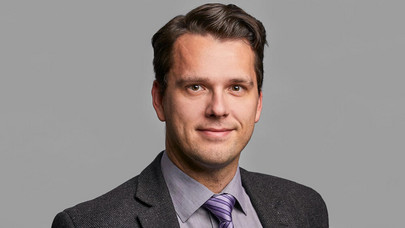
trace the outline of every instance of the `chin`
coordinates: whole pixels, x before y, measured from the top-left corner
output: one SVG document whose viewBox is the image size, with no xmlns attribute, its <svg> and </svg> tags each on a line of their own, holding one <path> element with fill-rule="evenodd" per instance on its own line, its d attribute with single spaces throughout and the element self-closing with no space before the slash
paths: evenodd
<svg viewBox="0 0 405 228">
<path fill-rule="evenodd" d="M 213 148 L 212 150 L 208 149 L 201 150 L 196 154 L 195 155 L 193 160 L 194 160 L 202 166 L 207 167 L 205 168 L 219 169 L 227 166 L 237 160 L 240 154 L 240 153 L 235 154 L 229 151 L 220 151 L 216 150 Z"/>
</svg>

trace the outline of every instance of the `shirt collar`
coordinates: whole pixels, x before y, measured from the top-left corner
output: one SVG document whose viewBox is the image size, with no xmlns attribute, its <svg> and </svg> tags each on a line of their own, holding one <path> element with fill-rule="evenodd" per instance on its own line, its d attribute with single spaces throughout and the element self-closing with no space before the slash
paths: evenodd
<svg viewBox="0 0 405 228">
<path fill-rule="evenodd" d="M 246 195 L 245 191 L 242 185 L 239 167 L 238 167 L 234 177 L 233 178 L 229 184 L 225 187 L 221 193 L 228 193 L 234 196 L 237 200 L 237 202 L 236 207 L 240 206 L 239 209 L 246 215 L 247 202 Z"/>
<path fill-rule="evenodd" d="M 186 222 L 194 212 L 198 210 L 214 193 L 204 186 L 183 172 L 175 165 L 174 165 L 165 152 L 164 152 L 161 163 L 162 172 L 171 196 L 175 210 L 182 222 Z M 242 186 L 239 168 L 238 167 L 236 174 L 228 185 L 224 189 L 221 193 L 228 193 L 234 196 L 240 206 L 241 211 L 246 214 L 246 199 L 244 194 L 244 190 Z"/>
</svg>

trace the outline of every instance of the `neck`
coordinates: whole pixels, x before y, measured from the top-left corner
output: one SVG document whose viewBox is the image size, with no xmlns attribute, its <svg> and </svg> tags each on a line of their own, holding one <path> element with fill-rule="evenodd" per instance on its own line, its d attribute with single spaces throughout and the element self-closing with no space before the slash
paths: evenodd
<svg viewBox="0 0 405 228">
<path fill-rule="evenodd" d="M 230 169 L 224 169 L 212 171 L 202 172 L 189 172 L 187 173 L 188 175 L 202 184 L 210 190 L 215 193 L 220 193 L 231 181 L 233 179 L 236 172 L 237 167 Z"/>
<path fill-rule="evenodd" d="M 197 181 L 202 184 L 206 187 L 211 191 L 215 193 L 219 193 L 230 183 L 234 176 L 237 170 L 238 166 L 239 156 L 232 161 L 228 164 L 218 165 L 214 167 L 205 165 L 197 162 L 185 162 L 179 159 L 171 153 L 167 153 L 170 160 L 181 170 L 186 174 Z"/>
</svg>

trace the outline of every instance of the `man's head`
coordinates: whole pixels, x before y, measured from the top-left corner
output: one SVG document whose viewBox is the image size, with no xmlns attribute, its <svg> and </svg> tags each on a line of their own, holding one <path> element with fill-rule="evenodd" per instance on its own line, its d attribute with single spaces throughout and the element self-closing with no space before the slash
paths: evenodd
<svg viewBox="0 0 405 228">
<path fill-rule="evenodd" d="M 152 39 L 152 45 L 154 49 L 154 57 L 153 62 L 156 80 L 159 84 L 160 91 L 163 95 L 167 85 L 167 76 L 173 64 L 173 46 L 176 40 L 182 35 L 186 34 L 210 35 L 221 40 L 234 39 L 247 41 L 255 54 L 255 60 L 254 64 L 258 90 L 260 92 L 262 87 L 263 79 L 263 57 L 264 47 L 266 43 L 266 34 L 265 29 L 261 22 L 257 20 L 237 6 L 231 4 L 227 5 L 217 3 L 215 4 L 206 4 L 196 8 L 185 15 L 179 15 L 172 19 L 155 34 Z"/>
<path fill-rule="evenodd" d="M 253 131 L 255 123 L 259 120 L 262 106 L 262 99 L 261 86 L 263 74 L 263 47 L 265 43 L 265 31 L 261 23 L 234 5 L 209 4 L 196 8 L 185 16 L 177 16 L 157 32 L 153 38 L 153 44 L 155 51 L 154 61 L 156 77 L 152 90 L 153 104 L 159 119 L 166 122 L 166 152 L 173 162 L 181 169 L 189 174 L 198 170 L 215 170 L 224 169 L 236 171 L 240 153 L 249 141 Z"/>
</svg>

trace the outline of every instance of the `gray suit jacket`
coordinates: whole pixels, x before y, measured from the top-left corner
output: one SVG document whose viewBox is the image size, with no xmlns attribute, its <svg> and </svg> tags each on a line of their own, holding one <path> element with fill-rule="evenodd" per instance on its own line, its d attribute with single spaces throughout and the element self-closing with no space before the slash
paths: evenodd
<svg viewBox="0 0 405 228">
<path fill-rule="evenodd" d="M 160 164 L 162 154 L 159 154 L 153 162 L 137 176 L 133 178 L 109 192 L 95 199 L 77 205 L 57 214 L 52 224 L 52 228 L 74 227 L 78 228 L 85 227 L 100 227 L 111 228 L 115 227 L 126 228 L 157 228 L 164 227 L 170 228 L 179 227 L 176 213 L 168 190 L 161 171 Z M 293 228 L 328 228 L 328 216 L 326 206 L 320 195 L 312 189 L 290 181 L 272 176 L 249 172 L 241 168 L 242 183 L 253 205 L 264 228 L 288 227 Z"/>
</svg>

